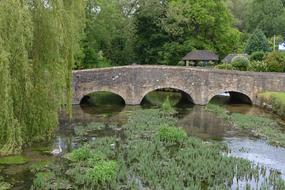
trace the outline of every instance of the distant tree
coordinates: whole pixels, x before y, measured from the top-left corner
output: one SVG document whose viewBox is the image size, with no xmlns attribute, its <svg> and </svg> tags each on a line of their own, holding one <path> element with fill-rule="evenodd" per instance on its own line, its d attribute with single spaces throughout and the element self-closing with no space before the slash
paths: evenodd
<svg viewBox="0 0 285 190">
<path fill-rule="evenodd" d="M 103 52 L 104 58 L 103 60 L 109 61 L 114 65 L 124 65 L 132 63 L 134 59 L 133 46 L 133 29 L 131 19 L 127 14 L 131 14 L 128 12 L 132 12 L 130 8 L 125 9 L 124 7 L 126 4 L 116 0 L 107 1 L 101 0 L 88 0 L 87 3 L 86 13 L 87 17 L 87 22 L 85 30 L 85 38 L 82 45 L 84 53 L 83 64 L 80 66 L 84 68 L 96 67 L 100 64 L 102 64 L 102 60 L 99 56 L 98 52 Z"/>
<path fill-rule="evenodd" d="M 285 9 L 282 0 L 253 0 L 249 5 L 247 9 L 245 24 L 246 30 L 247 32 L 252 33 L 256 28 L 260 28 L 265 34 L 268 37 L 279 34 L 284 34 L 285 30 L 284 31 L 285 25 Z"/>
<path fill-rule="evenodd" d="M 235 25 L 240 31 L 244 31 L 245 29 L 245 23 L 247 18 L 246 15 L 247 8 L 248 6 L 253 0 L 227 0 L 227 6 L 229 9 L 231 13 L 234 17 Z"/>
<path fill-rule="evenodd" d="M 233 19 L 225 5 L 223 0 L 198 0 L 200 1 L 192 0 L 185 1 L 183 0 L 179 0 L 175 1 L 170 1 L 167 7 L 166 18 L 162 18 L 162 25 L 165 30 L 171 37 L 171 41 L 175 41 L 177 43 L 181 44 L 186 48 L 179 48 L 182 49 L 191 49 L 191 47 L 197 49 L 210 49 L 215 51 L 223 56 L 231 52 L 235 52 L 239 49 L 240 43 L 240 34 L 238 30 L 233 27 Z"/>
<path fill-rule="evenodd" d="M 136 37 L 135 44 L 136 44 L 135 49 L 136 56 L 137 58 L 137 62 L 143 64 L 156 64 L 160 63 L 159 58 L 159 53 L 163 51 L 163 47 L 165 43 L 169 42 L 169 36 L 161 26 L 161 19 L 165 17 L 166 11 L 166 1 L 148 0 L 140 0 L 138 4 L 138 8 L 135 13 L 134 16 L 135 33 Z"/>
<path fill-rule="evenodd" d="M 254 52 L 260 51 L 267 52 L 271 50 L 267 39 L 263 32 L 259 29 L 258 29 L 254 31 L 254 32 L 249 39 L 246 45 L 245 50 L 246 53 L 250 54 Z"/>
</svg>

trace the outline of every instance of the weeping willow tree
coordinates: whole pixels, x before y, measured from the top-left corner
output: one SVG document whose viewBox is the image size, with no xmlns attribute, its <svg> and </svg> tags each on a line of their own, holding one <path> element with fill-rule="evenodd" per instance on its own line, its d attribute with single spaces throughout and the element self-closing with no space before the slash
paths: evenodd
<svg viewBox="0 0 285 190">
<path fill-rule="evenodd" d="M 79 0 L 1 0 L 0 5 L 0 73 L 1 86 L 0 96 L 1 100 L 0 117 L 0 154 L 4 155 L 11 154 L 15 154 L 21 152 L 24 144 L 28 145 L 33 142 L 50 139 L 58 123 L 58 111 L 62 108 L 66 108 L 70 112 L 71 98 L 71 72 L 74 61 L 74 56 L 79 47 L 78 43 L 83 31 L 85 1 Z"/>
</svg>

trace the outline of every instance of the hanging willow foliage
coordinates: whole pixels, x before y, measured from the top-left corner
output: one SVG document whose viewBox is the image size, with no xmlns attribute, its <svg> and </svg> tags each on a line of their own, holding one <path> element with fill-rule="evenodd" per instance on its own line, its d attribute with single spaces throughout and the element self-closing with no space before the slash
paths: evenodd
<svg viewBox="0 0 285 190">
<path fill-rule="evenodd" d="M 9 154 L 15 154 L 21 152 L 23 144 L 29 144 L 33 142 L 50 139 L 58 123 L 58 111 L 63 105 L 67 106 L 67 110 L 71 112 L 71 73 L 74 61 L 74 55 L 79 47 L 78 43 L 82 35 L 85 2 L 81 0 L 75 0 L 71 1 L 63 0 L 1 0 L 0 5 L 0 72 L 1 86 L 0 97 L 4 100 L 1 104 L 0 112 L 0 154 L 4 155 Z"/>
</svg>

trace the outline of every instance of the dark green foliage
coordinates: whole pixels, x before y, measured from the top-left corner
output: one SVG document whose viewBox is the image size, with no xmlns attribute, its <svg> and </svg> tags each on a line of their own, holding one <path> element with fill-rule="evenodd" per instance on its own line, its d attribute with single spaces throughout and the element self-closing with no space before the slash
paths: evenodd
<svg viewBox="0 0 285 190">
<path fill-rule="evenodd" d="M 85 30 L 85 38 L 82 43 L 84 55 L 82 62 L 76 69 L 89 68 L 95 68 L 108 67 L 112 65 L 125 65 L 130 64 L 134 61 L 133 44 L 133 27 L 131 21 L 133 20 L 125 14 L 124 10 L 127 11 L 126 6 L 128 5 L 123 2 L 115 0 L 107 1 L 88 0 L 86 10 L 87 24 Z"/>
<path fill-rule="evenodd" d="M 253 32 L 253 33 L 250 37 L 246 45 L 245 50 L 246 53 L 251 54 L 254 52 L 260 51 L 267 52 L 271 50 L 270 46 L 269 45 L 268 41 L 266 37 L 262 31 L 263 30 L 258 29 Z"/>
<path fill-rule="evenodd" d="M 250 56 L 250 61 L 263 61 L 265 54 L 263 51 L 256 51 L 258 52 L 253 52 Z"/>
<path fill-rule="evenodd" d="M 250 62 L 249 62 L 248 58 L 247 58 L 243 56 L 237 56 L 233 58 L 232 63 L 231 63 L 234 68 L 234 69 L 242 71 L 247 71 L 248 67 Z"/>
<path fill-rule="evenodd" d="M 273 72 L 285 72 L 285 55 L 281 53 L 277 52 L 271 52 L 273 53 L 269 53 L 265 56 L 265 60 L 263 60 L 267 63 L 268 67 L 268 71 Z"/>
<path fill-rule="evenodd" d="M 136 37 L 135 41 L 136 47 L 135 45 L 135 50 L 138 63 L 145 64 L 159 64 L 160 62 L 159 57 L 159 53 L 163 51 L 163 45 L 169 41 L 169 37 L 162 27 L 160 25 L 162 17 L 163 18 L 166 11 L 166 2 L 163 0 L 161 4 L 159 1 L 151 0 L 146 0 L 142 1 L 139 1 L 139 9 L 135 12 L 134 17 L 135 33 Z"/>
<path fill-rule="evenodd" d="M 139 63 L 148 64 L 162 64 L 177 65 L 178 63 L 185 54 L 194 49 L 208 49 L 213 50 L 222 55 L 224 55 L 232 51 L 236 51 L 239 47 L 240 33 L 232 27 L 232 18 L 222 1 L 205 1 L 207 0 L 199 1 L 190 0 L 192 1 L 164 1 L 147 0 L 139 2 L 140 7 L 134 16 L 135 18 L 135 33 L 137 37 L 136 46 L 136 55 L 137 53 Z"/>
</svg>

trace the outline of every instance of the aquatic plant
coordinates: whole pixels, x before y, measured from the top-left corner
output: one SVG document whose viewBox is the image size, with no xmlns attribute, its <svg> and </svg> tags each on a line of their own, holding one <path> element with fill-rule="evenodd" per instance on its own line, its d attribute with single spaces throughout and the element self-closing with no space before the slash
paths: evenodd
<svg viewBox="0 0 285 190">
<path fill-rule="evenodd" d="M 273 145 L 285 147 L 285 134 L 281 131 L 280 127 L 277 122 L 272 119 L 264 117 L 257 116 L 251 115 L 246 115 L 238 113 L 228 114 L 227 110 L 221 106 L 217 105 L 209 104 L 206 109 L 217 114 L 217 116 L 227 120 L 229 122 L 233 123 L 235 127 L 245 130 L 249 130 L 254 136 L 265 138 L 269 143 Z"/>
<path fill-rule="evenodd" d="M 106 125 L 102 123 L 97 123 L 93 122 L 95 123 L 91 123 L 85 126 L 77 126 L 74 128 L 74 132 L 76 136 L 88 136 L 88 134 L 98 130 L 102 130 L 102 129 L 106 128 Z"/>
<path fill-rule="evenodd" d="M 167 96 L 167 97 L 164 101 L 161 106 L 162 111 L 165 113 L 170 113 L 174 112 L 173 106 L 172 105 L 169 99 L 169 96 Z"/>
<path fill-rule="evenodd" d="M 158 139 L 165 142 L 176 143 L 180 144 L 181 143 L 187 138 L 187 134 L 183 129 L 175 127 L 169 127 L 165 126 L 167 127 L 162 127 L 160 128 L 158 133 L 157 134 Z"/>
<path fill-rule="evenodd" d="M 92 151 L 89 146 L 84 146 L 82 147 L 81 147 L 72 151 L 72 152 L 65 157 L 69 158 L 69 159 L 74 162 L 83 161 L 84 161 L 92 157 Z"/>
<path fill-rule="evenodd" d="M 0 166 L 1 164 L 4 165 L 17 165 L 24 164 L 28 162 L 28 158 L 18 155 L 20 156 L 12 156 L 0 157 Z"/>
<path fill-rule="evenodd" d="M 265 138 L 269 143 L 273 145 L 285 147 L 285 134 L 281 132 L 281 131 L 277 122 L 271 119 L 263 117 L 246 115 L 241 114 L 237 113 L 233 113 L 231 117 L 235 125 L 236 126 L 243 129 L 247 129 L 249 130 L 256 136 Z"/>
<path fill-rule="evenodd" d="M 38 162 L 37 162 L 33 164 L 30 166 L 29 167 L 30 171 L 34 173 L 42 172 L 46 170 L 48 170 L 48 166 L 53 162 L 49 161 L 40 161 Z"/>
<path fill-rule="evenodd" d="M 55 179 L 55 175 L 51 172 L 41 172 L 37 173 L 33 181 L 33 185 L 31 189 L 33 190 L 34 189 L 52 189 L 52 180 Z"/>
<path fill-rule="evenodd" d="M 114 179 L 116 175 L 117 165 L 116 161 L 98 161 L 94 167 L 95 168 L 88 169 L 87 174 L 88 177 L 92 183 L 99 184 L 105 184 L 109 182 Z"/>
</svg>

